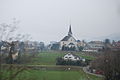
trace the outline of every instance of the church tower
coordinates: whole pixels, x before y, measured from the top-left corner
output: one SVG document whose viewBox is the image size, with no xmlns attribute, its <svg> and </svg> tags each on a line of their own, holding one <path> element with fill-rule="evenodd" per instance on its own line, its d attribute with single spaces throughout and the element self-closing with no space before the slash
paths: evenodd
<svg viewBox="0 0 120 80">
<path fill-rule="evenodd" d="M 71 24 L 70 23 L 69 29 L 68 36 L 72 36 Z"/>
</svg>

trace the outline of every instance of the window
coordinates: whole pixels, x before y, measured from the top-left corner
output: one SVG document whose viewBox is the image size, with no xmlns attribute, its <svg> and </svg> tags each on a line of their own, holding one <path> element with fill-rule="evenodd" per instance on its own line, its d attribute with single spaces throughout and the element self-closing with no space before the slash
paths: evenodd
<svg viewBox="0 0 120 80">
<path fill-rule="evenodd" d="M 77 59 L 77 57 L 74 58 Z"/>
</svg>

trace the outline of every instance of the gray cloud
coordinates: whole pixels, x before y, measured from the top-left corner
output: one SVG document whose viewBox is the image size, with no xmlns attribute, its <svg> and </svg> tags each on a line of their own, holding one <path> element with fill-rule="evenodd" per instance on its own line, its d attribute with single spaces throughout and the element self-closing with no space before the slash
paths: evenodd
<svg viewBox="0 0 120 80">
<path fill-rule="evenodd" d="M 23 33 L 30 33 L 34 40 L 38 40 L 47 42 L 52 41 L 58 41 L 62 39 L 66 34 L 67 36 L 68 27 L 70 23 L 70 19 L 71 20 L 72 28 L 73 33 L 76 38 L 82 40 L 80 39 L 85 39 L 93 37 L 105 36 L 116 33 L 120 33 L 120 15 L 119 11 L 120 7 L 120 1 L 118 0 L 0 0 L 0 22 L 10 22 L 11 19 L 15 17 L 16 18 L 19 20 L 21 20 L 20 27 L 20 31 Z"/>
</svg>

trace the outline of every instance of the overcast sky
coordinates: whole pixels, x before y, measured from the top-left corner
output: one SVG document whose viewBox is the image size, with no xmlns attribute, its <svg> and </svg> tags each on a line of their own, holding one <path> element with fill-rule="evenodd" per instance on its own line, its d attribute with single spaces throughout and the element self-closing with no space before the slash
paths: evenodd
<svg viewBox="0 0 120 80">
<path fill-rule="evenodd" d="M 20 22 L 19 27 L 20 25 L 19 32 L 31 34 L 31 35 L 34 40 L 45 41 L 43 42 L 56 41 L 60 41 L 65 35 L 66 37 L 68 30 L 70 22 L 72 26 L 72 31 L 75 38 L 80 40 L 85 39 L 93 38 L 94 39 L 96 37 L 107 36 L 113 34 L 120 34 L 120 0 L 0 0 L 0 23 L 9 23 L 14 18 L 21 21 Z"/>
</svg>

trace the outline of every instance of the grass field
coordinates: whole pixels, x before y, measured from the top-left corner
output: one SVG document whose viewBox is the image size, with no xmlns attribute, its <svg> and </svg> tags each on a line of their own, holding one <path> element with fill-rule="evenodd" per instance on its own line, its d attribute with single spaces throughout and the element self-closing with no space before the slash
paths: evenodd
<svg viewBox="0 0 120 80">
<path fill-rule="evenodd" d="M 1 73 L 0 77 L 3 78 L 7 78 L 8 76 L 8 79 L 2 79 L 5 80 L 102 80 L 102 78 L 98 77 L 93 75 L 87 74 L 84 72 L 83 72 L 82 68 L 80 69 L 76 69 L 77 67 L 74 69 L 76 70 L 72 70 L 72 69 L 68 71 L 69 70 L 65 71 L 67 70 L 61 70 L 63 68 L 58 69 L 60 70 L 54 69 L 58 67 L 58 66 L 54 65 L 56 64 L 56 59 L 57 57 L 61 57 L 65 55 L 66 54 L 68 53 L 64 52 L 42 52 L 40 53 L 36 55 L 38 56 L 33 57 L 31 63 L 26 64 L 28 65 L 32 65 L 37 66 L 37 65 L 41 66 L 42 65 L 48 67 L 53 67 L 53 68 L 49 70 L 43 69 L 45 70 L 40 69 L 36 70 L 32 69 L 25 70 L 21 72 L 13 79 L 9 79 L 11 74 L 15 74 L 13 73 L 18 70 L 13 69 L 11 72 L 8 68 L 8 70 L 5 69 L 1 70 L 2 75 Z M 91 60 L 95 58 L 92 56 L 86 56 L 80 53 L 75 53 L 78 55 L 82 57 L 87 59 L 91 59 Z"/>
<path fill-rule="evenodd" d="M 57 52 L 44 52 L 40 53 L 37 55 L 38 56 L 32 59 L 32 63 L 30 64 L 44 65 L 55 65 L 56 63 L 56 59 L 57 57 L 61 57 L 65 55 L 66 54 L 68 53 L 64 52 L 61 52 L 63 53 Z M 93 60 L 95 58 L 92 56 L 86 56 L 80 53 L 76 53 L 76 55 L 80 56 L 87 59 Z"/>
<path fill-rule="evenodd" d="M 57 71 L 51 70 L 53 71 L 49 70 L 51 71 L 47 70 L 48 71 L 44 70 L 26 70 L 24 71 L 19 74 L 14 78 L 11 79 L 13 80 L 101 80 L 103 79 L 92 75 L 89 75 L 85 73 L 81 70 L 77 71 Z M 2 76 L 6 76 L 3 78 L 8 77 L 10 77 L 8 76 L 12 73 L 10 72 L 6 71 L 6 73 L 4 70 L 4 75 Z M 15 72 L 11 72 L 13 73 Z M 8 78 L 7 80 L 9 80 Z M 88 78 L 89 76 L 89 79 Z"/>
</svg>

